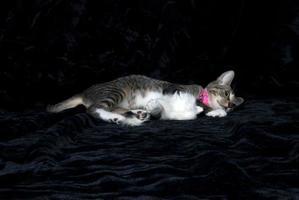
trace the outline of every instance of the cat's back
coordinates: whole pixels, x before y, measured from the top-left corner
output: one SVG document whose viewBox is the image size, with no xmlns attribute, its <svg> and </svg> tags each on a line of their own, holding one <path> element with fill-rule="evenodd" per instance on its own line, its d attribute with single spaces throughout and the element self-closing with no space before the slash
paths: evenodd
<svg viewBox="0 0 299 200">
<path fill-rule="evenodd" d="M 93 85 L 85 90 L 83 94 L 86 98 L 93 99 L 97 98 L 101 96 L 106 96 L 110 94 L 119 94 L 122 96 L 132 95 L 136 92 L 141 92 L 144 96 L 144 92 L 153 91 L 161 92 L 161 90 L 163 87 L 167 82 L 145 76 L 144 75 L 132 74 L 133 75 L 124 76 L 113 80 L 108 82 L 105 82 Z"/>
<path fill-rule="evenodd" d="M 120 77 L 114 80 L 115 81 L 124 81 L 122 80 L 130 81 L 134 81 L 141 82 L 139 81 L 146 82 L 166 82 L 158 79 L 157 79 L 149 77 L 144 75 L 136 74 L 130 74 L 132 75 L 128 75 L 126 76 Z"/>
<path fill-rule="evenodd" d="M 168 83 L 167 81 L 158 80 L 158 79 L 151 78 L 147 76 L 137 74 L 133 74 L 131 75 L 125 76 L 115 79 L 111 81 L 98 84 L 93 86 L 95 88 L 112 88 L 125 90 L 136 91 L 136 90 L 141 91 L 139 90 L 144 91 L 144 90 L 149 91 L 154 90 L 152 91 L 158 90 Z"/>
<path fill-rule="evenodd" d="M 131 75 L 120 77 L 111 81 L 99 83 L 92 86 L 89 88 L 104 87 L 111 86 L 124 87 L 128 86 L 132 87 L 133 86 L 137 87 L 146 85 L 149 86 L 153 84 L 161 84 L 166 83 L 166 81 L 162 81 L 157 79 L 151 78 L 147 76 L 137 74 L 133 74 Z"/>
</svg>

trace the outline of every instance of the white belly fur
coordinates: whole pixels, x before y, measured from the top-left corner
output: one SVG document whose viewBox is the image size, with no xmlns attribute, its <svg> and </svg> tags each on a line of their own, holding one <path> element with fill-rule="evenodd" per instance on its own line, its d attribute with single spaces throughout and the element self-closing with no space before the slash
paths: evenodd
<svg viewBox="0 0 299 200">
<path fill-rule="evenodd" d="M 176 93 L 173 95 L 166 95 L 159 99 L 156 100 L 162 105 L 163 109 L 161 113 L 161 119 L 178 120 L 188 120 L 195 119 L 197 115 L 196 98 L 192 95 L 188 93 Z"/>
<path fill-rule="evenodd" d="M 153 92 L 149 91 L 145 95 L 141 95 L 141 93 L 137 93 L 134 100 L 130 103 L 134 103 L 130 105 L 128 101 L 123 101 L 120 106 L 131 109 L 145 109 L 149 112 L 159 108 L 161 112 L 161 119 L 180 120 L 188 120 L 195 119 L 198 113 L 198 108 L 196 105 L 196 98 L 192 95 L 188 93 L 176 93 L 172 95 L 164 95 L 158 92 Z"/>
</svg>

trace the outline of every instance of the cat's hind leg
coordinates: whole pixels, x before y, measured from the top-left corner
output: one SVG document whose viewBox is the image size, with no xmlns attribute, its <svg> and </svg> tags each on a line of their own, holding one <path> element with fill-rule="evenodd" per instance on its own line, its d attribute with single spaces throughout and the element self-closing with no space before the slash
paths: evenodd
<svg viewBox="0 0 299 200">
<path fill-rule="evenodd" d="M 120 114 L 115 112 L 111 112 L 109 108 L 106 107 L 101 105 L 96 104 L 89 107 L 88 106 L 87 113 L 89 114 L 95 118 L 102 119 L 103 121 L 110 122 L 118 124 L 121 124 L 125 119 L 125 117 L 124 116 Z"/>
<path fill-rule="evenodd" d="M 87 110 L 87 112 L 96 118 L 102 119 L 103 121 L 110 122 L 122 125 L 129 126 L 138 126 L 142 124 L 144 122 L 149 120 L 149 113 L 148 113 L 144 110 L 128 110 L 124 108 L 116 108 L 110 109 L 99 104 L 98 104 L 90 106 Z"/>
</svg>

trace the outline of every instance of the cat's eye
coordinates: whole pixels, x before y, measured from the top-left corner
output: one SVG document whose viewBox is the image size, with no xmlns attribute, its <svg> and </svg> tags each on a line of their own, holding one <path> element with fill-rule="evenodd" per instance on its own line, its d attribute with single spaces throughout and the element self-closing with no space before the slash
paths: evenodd
<svg viewBox="0 0 299 200">
<path fill-rule="evenodd" d="M 225 91 L 225 96 L 229 96 L 229 92 L 227 91 Z"/>
</svg>

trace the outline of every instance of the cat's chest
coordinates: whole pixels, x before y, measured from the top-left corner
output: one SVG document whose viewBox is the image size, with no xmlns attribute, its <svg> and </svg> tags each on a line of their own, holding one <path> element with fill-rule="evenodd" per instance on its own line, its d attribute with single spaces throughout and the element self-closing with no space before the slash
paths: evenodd
<svg viewBox="0 0 299 200">
<path fill-rule="evenodd" d="M 147 92 L 136 92 L 123 100 L 120 104 L 121 107 L 133 109 L 140 108 L 145 108 L 148 103 L 152 100 L 155 100 L 163 97 L 163 95 L 161 92 L 149 91 Z"/>
</svg>

